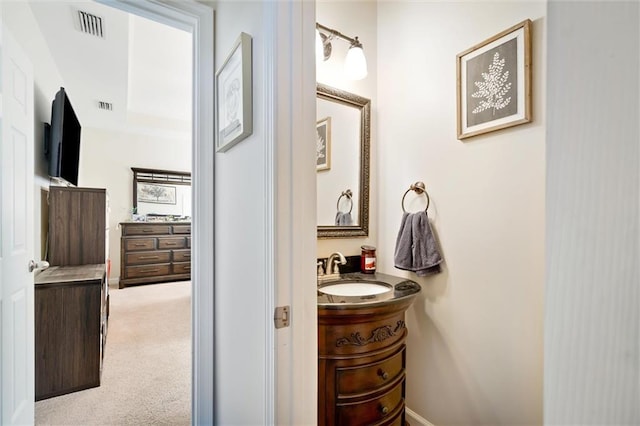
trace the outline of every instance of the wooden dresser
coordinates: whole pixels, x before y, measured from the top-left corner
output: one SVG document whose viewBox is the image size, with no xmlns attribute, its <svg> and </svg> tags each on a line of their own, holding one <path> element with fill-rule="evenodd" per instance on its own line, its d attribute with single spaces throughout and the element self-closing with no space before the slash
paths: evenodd
<svg viewBox="0 0 640 426">
<path fill-rule="evenodd" d="M 48 259 L 51 267 L 43 271 L 35 277 L 35 393 L 38 400 L 100 385 L 102 362 L 106 341 L 109 300 L 106 266 L 108 255 L 108 197 L 105 189 L 52 186 L 49 188 Z"/>
<path fill-rule="evenodd" d="M 45 270 L 35 277 L 35 399 L 40 400 L 100 385 L 109 314 L 105 273 L 105 264 L 70 266 L 55 266 Z"/>
<path fill-rule="evenodd" d="M 318 304 L 318 425 L 328 426 L 337 425 L 386 425 L 405 426 L 405 365 L 406 355 L 405 342 L 407 334 L 404 318 L 406 310 L 412 302 L 420 287 L 416 284 L 417 289 L 413 292 L 383 303 L 355 305 L 343 304 Z"/>
<path fill-rule="evenodd" d="M 119 224 L 122 230 L 121 245 L 121 263 L 119 288 L 123 288 L 128 285 L 147 284 L 170 281 L 190 280 L 191 254 L 191 224 L 184 222 L 124 222 Z"/>
<path fill-rule="evenodd" d="M 93 188 L 57 187 L 52 185 L 49 190 L 49 228 L 48 261 L 53 266 L 63 266 L 106 263 L 108 256 L 108 201 L 106 189 Z"/>
</svg>

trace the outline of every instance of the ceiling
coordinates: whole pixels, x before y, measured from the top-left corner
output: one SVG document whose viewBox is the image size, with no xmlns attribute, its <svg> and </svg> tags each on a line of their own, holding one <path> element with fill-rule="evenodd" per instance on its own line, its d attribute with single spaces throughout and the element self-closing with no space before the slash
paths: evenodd
<svg viewBox="0 0 640 426">
<path fill-rule="evenodd" d="M 43 2 L 31 2 L 30 6 L 62 79 L 60 86 L 64 87 L 83 127 L 91 127 L 118 131 L 177 137 L 187 137 L 191 134 L 192 62 L 192 41 L 190 33 L 161 24 L 106 6 L 92 2 L 47 1 Z M 85 33 L 80 30 L 79 10 L 99 17 L 102 21 L 103 37 Z M 112 104 L 112 111 L 99 109 L 100 100 Z"/>
</svg>

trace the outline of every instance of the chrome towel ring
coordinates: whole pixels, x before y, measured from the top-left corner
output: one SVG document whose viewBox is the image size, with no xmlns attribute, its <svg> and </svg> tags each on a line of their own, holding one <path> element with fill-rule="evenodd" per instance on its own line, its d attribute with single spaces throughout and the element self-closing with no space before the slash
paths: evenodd
<svg viewBox="0 0 640 426">
<path fill-rule="evenodd" d="M 430 198 L 425 188 L 425 184 L 423 182 L 419 181 L 414 184 L 411 185 L 409 189 L 405 192 L 402 198 L 401 204 L 403 212 L 406 213 L 406 211 L 404 205 L 404 201 L 406 196 L 410 191 L 414 191 L 418 194 L 423 194 L 425 195 L 427 200 L 427 204 L 425 209 L 425 213 L 427 211 L 430 204 Z"/>
<path fill-rule="evenodd" d="M 342 192 L 337 201 L 336 207 L 337 211 L 340 211 L 340 201 L 342 197 L 347 197 L 351 204 L 350 203 L 350 208 L 348 213 L 351 213 L 353 208 L 353 202 L 352 197 L 353 195 L 351 190 L 350 189 L 346 189 L 346 190 Z"/>
</svg>

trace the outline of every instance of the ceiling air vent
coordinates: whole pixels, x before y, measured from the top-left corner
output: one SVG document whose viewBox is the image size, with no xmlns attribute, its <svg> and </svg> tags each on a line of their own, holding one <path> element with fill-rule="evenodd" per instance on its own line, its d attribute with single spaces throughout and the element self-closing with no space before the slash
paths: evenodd
<svg viewBox="0 0 640 426">
<path fill-rule="evenodd" d="M 102 101 L 98 101 L 98 108 L 102 110 L 111 111 L 113 110 L 113 104 L 109 102 Z"/>
<path fill-rule="evenodd" d="M 104 38 L 103 23 L 103 18 L 93 14 L 83 11 L 78 10 L 79 25 L 80 31 L 97 37 Z"/>
</svg>

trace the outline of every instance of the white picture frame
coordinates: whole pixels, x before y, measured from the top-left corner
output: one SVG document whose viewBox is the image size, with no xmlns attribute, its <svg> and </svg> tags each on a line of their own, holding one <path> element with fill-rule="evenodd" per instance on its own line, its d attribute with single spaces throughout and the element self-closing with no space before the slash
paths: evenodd
<svg viewBox="0 0 640 426">
<path fill-rule="evenodd" d="M 216 74 L 215 80 L 216 102 L 216 151 L 225 152 L 242 140 L 251 135 L 253 130 L 252 124 L 252 38 L 249 34 L 242 32 L 235 43 L 230 53 Z"/>
</svg>

